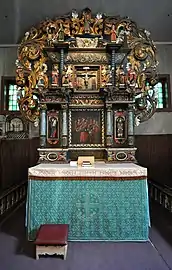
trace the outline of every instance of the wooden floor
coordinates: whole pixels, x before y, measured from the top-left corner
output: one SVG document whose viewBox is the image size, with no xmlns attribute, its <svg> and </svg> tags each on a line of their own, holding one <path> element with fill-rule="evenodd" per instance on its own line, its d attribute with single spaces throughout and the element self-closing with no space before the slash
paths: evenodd
<svg viewBox="0 0 172 270">
<path fill-rule="evenodd" d="M 158 205 L 151 203 L 151 213 L 152 227 L 150 230 L 150 241 L 145 243 L 118 243 L 92 242 L 88 243 L 70 242 L 66 261 L 56 258 L 42 258 L 36 262 L 35 257 L 35 249 L 33 244 L 27 241 L 26 233 L 24 224 L 25 218 L 25 205 L 21 206 L 14 214 L 1 225 L 0 230 L 0 270 L 46 270 L 50 269 L 63 270 L 113 270 L 165 270 L 172 269 L 172 242 L 171 215 Z"/>
</svg>

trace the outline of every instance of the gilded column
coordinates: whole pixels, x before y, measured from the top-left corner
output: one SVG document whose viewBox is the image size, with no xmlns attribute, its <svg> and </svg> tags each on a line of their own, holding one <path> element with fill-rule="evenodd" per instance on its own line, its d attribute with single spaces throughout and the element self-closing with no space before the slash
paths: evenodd
<svg viewBox="0 0 172 270">
<path fill-rule="evenodd" d="M 112 104 L 108 104 L 106 108 L 106 120 L 107 118 L 106 123 L 106 144 L 107 146 L 111 146 L 112 145 L 113 131 L 113 123 L 112 108 Z"/>
<path fill-rule="evenodd" d="M 63 105 L 62 108 L 62 145 L 63 147 L 67 147 L 67 139 L 68 135 L 67 120 L 67 105 Z"/>
<path fill-rule="evenodd" d="M 132 147 L 134 146 L 134 117 L 133 104 L 129 104 L 128 107 L 128 145 Z"/>
<path fill-rule="evenodd" d="M 47 117 L 46 112 L 47 108 L 46 105 L 42 105 L 40 111 L 40 147 L 46 147 L 46 134 L 47 136 L 46 132 L 47 128 L 46 129 L 47 125 Z"/>
</svg>

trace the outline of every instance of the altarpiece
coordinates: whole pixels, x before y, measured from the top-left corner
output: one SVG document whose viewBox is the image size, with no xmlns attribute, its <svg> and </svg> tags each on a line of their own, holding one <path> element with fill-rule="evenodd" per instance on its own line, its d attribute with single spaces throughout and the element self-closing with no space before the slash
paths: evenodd
<svg viewBox="0 0 172 270">
<path fill-rule="evenodd" d="M 109 16 L 99 13 L 93 15 L 91 9 L 87 8 L 78 13 L 75 9 L 69 14 L 57 18 L 53 20 L 48 19 L 42 22 L 36 27 L 32 27 L 25 35 L 18 49 L 18 58 L 16 62 L 17 80 L 20 111 L 25 118 L 36 125 L 40 125 L 40 137 L 39 162 L 66 162 L 77 159 L 79 155 L 94 155 L 96 159 L 112 162 L 135 162 L 134 125 L 144 121 L 152 116 L 156 108 L 156 94 L 151 86 L 157 82 L 157 71 L 156 49 L 150 37 L 150 33 L 146 30 L 138 28 L 137 24 L 128 18 L 122 18 L 118 16 Z"/>
</svg>

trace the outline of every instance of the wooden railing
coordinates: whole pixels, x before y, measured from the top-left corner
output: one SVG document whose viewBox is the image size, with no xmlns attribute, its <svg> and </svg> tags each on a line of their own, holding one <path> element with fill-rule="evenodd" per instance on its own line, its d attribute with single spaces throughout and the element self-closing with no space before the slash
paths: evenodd
<svg viewBox="0 0 172 270">
<path fill-rule="evenodd" d="M 14 211 L 16 207 L 18 207 L 21 203 L 25 201 L 27 193 L 27 181 L 26 181 L 22 183 L 7 190 L 7 191 L 0 195 L 0 223 L 5 218 L 13 211 Z"/>
<path fill-rule="evenodd" d="M 149 187 L 149 198 L 154 201 L 158 203 L 163 207 L 168 210 L 168 211 L 172 213 L 172 188 L 168 187 L 170 186 L 162 185 L 154 181 L 148 181 Z"/>
</svg>

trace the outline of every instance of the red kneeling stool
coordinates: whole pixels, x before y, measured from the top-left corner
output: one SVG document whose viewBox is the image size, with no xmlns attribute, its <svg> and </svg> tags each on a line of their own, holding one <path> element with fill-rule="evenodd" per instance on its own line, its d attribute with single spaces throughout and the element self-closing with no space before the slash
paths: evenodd
<svg viewBox="0 0 172 270">
<path fill-rule="evenodd" d="M 68 241 L 68 230 L 69 226 L 66 224 L 43 224 L 45 225 L 41 225 L 38 231 L 35 243 L 36 245 L 36 259 L 39 259 L 39 255 L 63 255 L 65 261 L 67 254 L 67 250 L 68 244 L 67 239 Z"/>
</svg>

